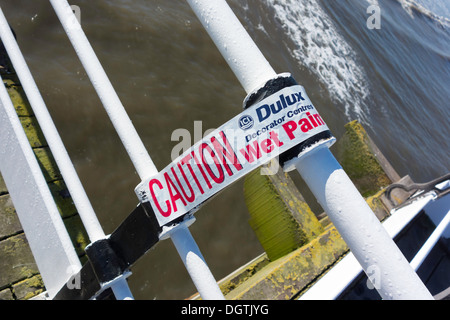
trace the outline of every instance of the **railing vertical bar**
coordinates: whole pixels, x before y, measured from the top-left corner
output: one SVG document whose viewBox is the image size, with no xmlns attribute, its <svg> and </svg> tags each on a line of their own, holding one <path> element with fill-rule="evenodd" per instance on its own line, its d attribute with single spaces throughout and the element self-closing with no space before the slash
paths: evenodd
<svg viewBox="0 0 450 320">
<path fill-rule="evenodd" d="M 169 234 L 177 250 L 201 297 L 206 300 L 223 300 L 224 297 L 211 273 L 197 245 L 190 234 L 189 228 L 185 226 L 181 226 Z"/>
<path fill-rule="evenodd" d="M 63 0 L 50 0 L 53 7 L 64 29 L 76 52 L 94 87 L 108 115 L 141 179 L 155 175 L 158 172 L 144 145 L 139 137 L 137 132 L 111 83 L 87 38 L 67 1 Z"/>
<path fill-rule="evenodd" d="M 2 40 L 29 101 L 53 155 L 76 206 L 91 241 L 103 238 L 105 235 L 82 185 L 57 130 L 31 73 L 3 13 L 0 8 L 0 35 Z"/>
</svg>

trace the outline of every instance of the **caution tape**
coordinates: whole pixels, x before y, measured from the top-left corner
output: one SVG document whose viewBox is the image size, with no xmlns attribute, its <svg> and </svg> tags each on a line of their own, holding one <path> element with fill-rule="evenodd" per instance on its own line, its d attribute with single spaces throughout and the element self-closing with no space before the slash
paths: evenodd
<svg viewBox="0 0 450 320">
<path fill-rule="evenodd" d="M 195 144 L 156 175 L 141 182 L 135 189 L 137 195 L 141 203 L 150 203 L 160 227 L 166 225 L 186 214 L 195 212 L 205 202 L 217 193 L 251 171 L 274 158 L 289 151 L 294 151 L 290 158 L 295 157 L 301 152 L 298 148 L 307 141 L 311 144 L 315 137 L 330 139 L 331 135 L 327 126 L 309 99 L 303 87 L 291 81 L 287 86 L 273 92 L 243 111 Z M 284 85 L 286 80 L 282 78 Z"/>
</svg>

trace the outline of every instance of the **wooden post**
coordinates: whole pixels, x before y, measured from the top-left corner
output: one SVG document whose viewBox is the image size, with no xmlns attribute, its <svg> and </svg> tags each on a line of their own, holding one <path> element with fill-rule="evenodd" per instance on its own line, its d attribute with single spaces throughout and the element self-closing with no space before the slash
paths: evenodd
<svg viewBox="0 0 450 320">
<path fill-rule="evenodd" d="M 270 260 L 273 261 L 289 253 L 305 244 L 318 235 L 323 231 L 322 226 L 314 214 L 309 207 L 289 176 L 281 170 L 273 174 L 264 174 L 263 169 L 257 169 L 246 176 L 244 186 L 244 194 L 250 217 L 249 223 L 267 254 Z"/>
<path fill-rule="evenodd" d="M 364 128 L 358 121 L 354 120 L 345 125 L 346 130 L 342 138 L 338 140 L 336 144 L 337 152 L 336 158 L 337 158 L 348 175 L 358 189 L 364 197 L 372 196 L 390 184 L 398 181 L 400 177 L 393 167 L 389 163 L 369 136 Z"/>
</svg>

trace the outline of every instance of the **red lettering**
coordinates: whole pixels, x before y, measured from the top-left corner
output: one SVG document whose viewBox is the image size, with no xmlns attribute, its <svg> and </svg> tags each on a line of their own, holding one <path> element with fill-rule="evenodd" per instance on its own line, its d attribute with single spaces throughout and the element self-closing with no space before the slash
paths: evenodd
<svg viewBox="0 0 450 320">
<path fill-rule="evenodd" d="M 250 144 L 246 146 L 247 151 L 246 153 L 245 149 L 241 149 L 240 151 L 244 156 L 246 160 L 250 163 L 252 163 L 254 160 L 253 156 L 255 156 L 257 160 L 258 159 L 260 158 L 262 154 L 261 153 L 259 147 L 258 141 L 256 139 L 253 143 L 254 149 Z"/>
<path fill-rule="evenodd" d="M 306 114 L 308 118 L 314 127 L 317 127 L 318 126 L 313 117 L 308 111 Z"/>
<path fill-rule="evenodd" d="M 215 137 L 212 137 L 211 140 L 213 146 L 217 153 L 217 155 L 221 161 L 229 176 L 233 174 L 230 167 L 227 162 L 226 163 L 225 157 L 231 162 L 238 171 L 244 168 L 242 166 L 239 162 L 239 161 L 223 131 L 222 130 L 219 134 L 222 138 L 225 148 L 219 143 Z"/>
<path fill-rule="evenodd" d="M 319 114 L 315 114 L 313 115 L 319 126 L 320 125 L 325 125 L 325 123 Z"/>
<path fill-rule="evenodd" d="M 167 172 L 165 172 L 164 175 L 166 182 L 167 187 L 169 192 L 172 204 L 173 210 L 176 211 L 177 211 L 177 207 L 176 202 L 177 200 L 181 200 L 186 207 L 187 202 L 183 199 L 175 185 L 169 176 Z M 172 191 L 174 190 L 175 192 Z"/>
<path fill-rule="evenodd" d="M 282 125 L 282 126 L 290 139 L 291 140 L 293 140 L 295 137 L 292 132 L 297 128 L 297 124 L 293 121 L 292 120 Z"/>
<path fill-rule="evenodd" d="M 166 217 L 170 216 L 171 212 L 171 207 L 169 202 L 170 201 L 166 200 L 167 209 L 168 207 L 167 211 L 162 210 L 156 197 L 153 189 L 153 185 L 156 184 L 162 191 L 163 187 L 159 180 L 155 179 L 151 179 L 149 183 L 149 187 L 152 198 L 155 205 L 161 214 L 162 215 L 165 217 Z"/>
<path fill-rule="evenodd" d="M 261 142 L 261 149 L 266 153 L 271 153 L 269 152 L 273 151 L 274 147 L 272 144 L 272 141 L 270 139 L 266 139 Z"/>
<path fill-rule="evenodd" d="M 210 190 L 212 187 L 212 186 L 203 169 L 200 162 L 196 156 L 194 152 L 193 150 L 191 153 L 201 173 L 209 188 Z"/>
<path fill-rule="evenodd" d="M 190 183 L 185 174 L 183 169 L 182 168 L 180 163 L 178 163 L 177 166 L 183 177 L 190 192 L 190 196 L 188 197 L 185 191 L 183 186 L 180 182 L 177 175 L 176 175 L 173 166 L 171 169 L 174 176 L 183 194 L 187 201 L 192 202 L 195 200 L 195 194 L 192 188 Z"/>
<path fill-rule="evenodd" d="M 215 154 L 215 153 L 207 143 L 202 143 L 199 148 L 200 153 L 201 155 L 201 159 L 203 163 L 204 166 L 213 180 L 217 183 L 222 183 L 224 180 L 224 173 L 219 161 Z M 215 175 L 210 166 L 205 159 L 204 155 L 205 157 L 204 150 L 207 149 L 210 155 L 213 159 L 216 166 L 217 167 L 219 176 L 215 176 Z"/>
<path fill-rule="evenodd" d="M 305 133 L 313 129 L 313 127 L 309 121 L 305 118 L 299 120 L 299 123 L 301 131 Z"/>
<path fill-rule="evenodd" d="M 188 161 L 192 159 L 192 156 L 190 155 L 188 155 L 181 160 L 181 164 L 185 164 L 187 165 L 190 172 L 199 189 L 202 195 L 203 193 L 204 195 L 204 191 L 192 168 L 192 167 Z M 183 174 L 184 176 L 184 173 Z"/>
<path fill-rule="evenodd" d="M 273 140 L 277 147 L 279 147 L 283 145 L 284 143 L 279 140 L 278 138 L 278 134 L 276 132 L 272 131 L 269 134 L 270 138 Z"/>
</svg>

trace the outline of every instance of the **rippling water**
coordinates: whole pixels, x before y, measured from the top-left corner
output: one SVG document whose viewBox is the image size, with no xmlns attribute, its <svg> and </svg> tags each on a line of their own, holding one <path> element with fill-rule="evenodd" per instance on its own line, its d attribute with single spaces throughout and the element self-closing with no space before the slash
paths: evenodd
<svg viewBox="0 0 450 320">
<path fill-rule="evenodd" d="M 290 72 L 306 89 L 309 96 L 337 138 L 343 133 L 343 125 L 354 118 L 361 121 L 373 139 L 401 176 L 408 174 L 417 182 L 424 182 L 447 173 L 449 168 L 450 70 L 450 18 L 448 1 L 333 0 L 228 0 L 230 4 L 261 50 L 277 72 Z M 70 1 L 81 8 L 81 24 L 158 169 L 162 169 L 169 163 L 172 149 L 179 141 L 171 141 L 172 131 L 184 127 L 194 134 L 194 121 L 202 120 L 202 131 L 217 127 L 240 112 L 245 93 L 185 1 L 141 0 Z M 137 202 L 133 189 L 140 181 L 101 104 L 47 0 L 0 0 L 1 7 L 18 37 L 18 41 L 106 233 L 110 233 L 131 211 Z M 200 210 L 191 231 L 216 278 L 221 278 L 263 252 L 247 222 L 248 216 L 243 198 L 241 181 L 227 189 Z M 134 266 L 129 283 L 137 299 L 163 299 L 184 298 L 196 291 L 170 240 L 160 243 Z M 379 5 L 381 12 L 381 29 L 368 29 L 366 23 L 369 15 L 366 11 L 370 4 Z M 292 176 L 301 185 L 298 176 Z"/>
</svg>

